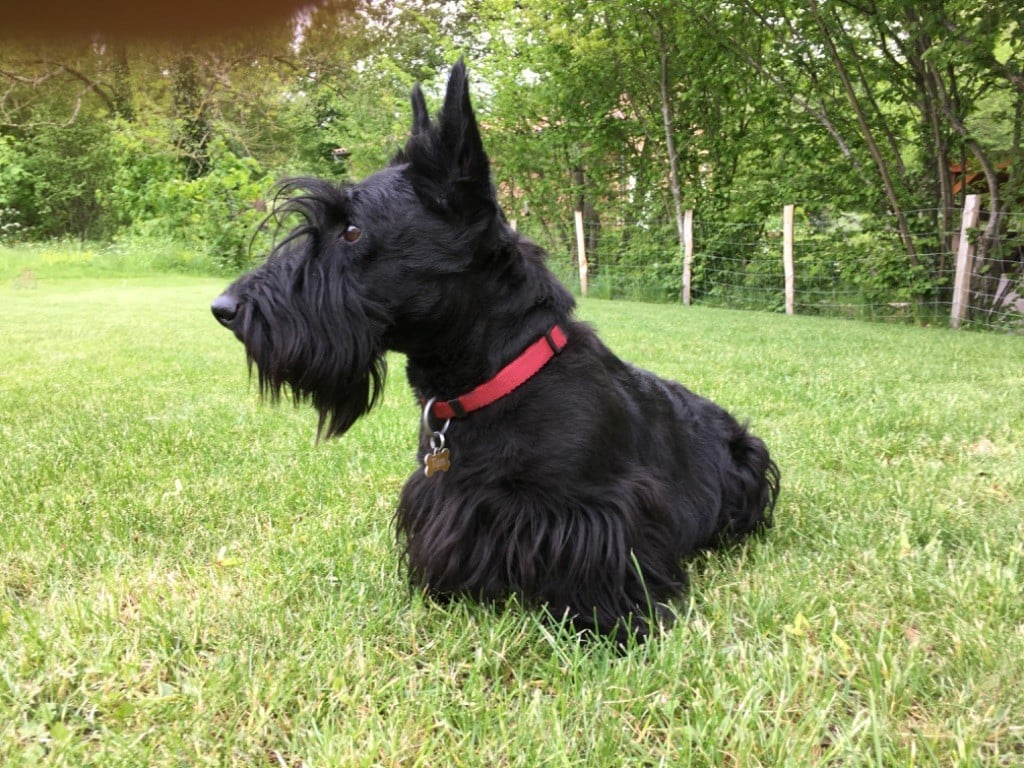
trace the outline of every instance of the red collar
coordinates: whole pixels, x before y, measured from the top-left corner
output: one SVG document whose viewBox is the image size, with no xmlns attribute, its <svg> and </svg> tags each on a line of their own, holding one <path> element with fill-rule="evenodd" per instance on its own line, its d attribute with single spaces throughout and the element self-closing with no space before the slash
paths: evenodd
<svg viewBox="0 0 1024 768">
<path fill-rule="evenodd" d="M 524 350 L 517 358 L 503 368 L 492 378 L 467 393 L 448 401 L 436 401 L 430 411 L 435 418 L 442 419 L 459 418 L 493 403 L 511 393 L 539 372 L 555 355 L 559 354 L 566 345 L 568 340 L 567 334 L 561 326 L 556 324 L 550 330 Z"/>
</svg>

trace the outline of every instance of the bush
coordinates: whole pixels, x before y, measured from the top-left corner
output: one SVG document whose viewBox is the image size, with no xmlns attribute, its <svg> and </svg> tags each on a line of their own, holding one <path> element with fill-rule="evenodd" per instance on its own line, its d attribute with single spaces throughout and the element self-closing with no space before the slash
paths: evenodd
<svg viewBox="0 0 1024 768">
<path fill-rule="evenodd" d="M 21 211 L 17 207 L 23 194 L 23 187 L 26 174 L 24 153 L 19 143 L 11 136 L 0 135 L 0 243 L 16 241 L 23 230 Z"/>
<path fill-rule="evenodd" d="M 114 146 L 109 125 L 100 119 L 83 116 L 68 126 L 45 123 L 34 128 L 31 137 L 24 142 L 22 155 L 11 173 L 13 181 L 0 181 L 14 197 L 11 207 L 18 210 L 21 222 L 37 238 L 59 238 L 74 237 L 81 241 L 105 238 L 115 231 L 119 223 L 117 214 L 103 204 L 102 191 L 110 187 L 116 168 Z"/>
<path fill-rule="evenodd" d="M 682 259 L 678 237 L 673 223 L 653 222 L 641 222 L 634 226 L 602 229 L 596 262 L 597 268 L 592 272 L 591 285 L 592 295 L 607 298 L 622 298 L 659 302 L 680 300 Z"/>
<path fill-rule="evenodd" d="M 126 131 L 118 139 L 126 155 L 111 195 L 130 223 L 124 237 L 131 239 L 180 242 L 217 267 L 234 271 L 248 267 L 252 257 L 250 247 L 266 214 L 266 200 L 273 183 L 256 160 L 235 154 L 220 138 L 209 143 L 209 169 L 206 174 L 193 179 L 185 179 L 172 147 L 164 146 L 162 151 L 153 152 L 143 136 Z"/>
</svg>

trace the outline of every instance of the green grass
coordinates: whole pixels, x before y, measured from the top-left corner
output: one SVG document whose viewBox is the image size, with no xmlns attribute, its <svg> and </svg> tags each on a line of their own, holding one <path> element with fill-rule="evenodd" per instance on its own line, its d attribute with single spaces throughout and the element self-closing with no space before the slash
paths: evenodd
<svg viewBox="0 0 1024 768">
<path fill-rule="evenodd" d="M 116 277 L 135 277 L 169 273 L 203 275 L 215 274 L 220 271 L 208 256 L 190 250 L 179 244 L 156 238 L 131 238 L 123 241 L 101 244 L 73 242 L 33 243 L 14 246 L 0 246 L 0 279 L 15 289 L 31 289 L 42 279 L 94 278 L 99 276 Z"/>
<path fill-rule="evenodd" d="M 709 309 L 588 301 L 579 310 L 626 359 L 676 379 L 748 418 L 774 451 L 784 477 L 775 530 L 731 552 L 707 555 L 693 564 L 692 593 L 675 628 L 622 656 L 601 643 L 583 646 L 516 607 L 503 611 L 460 603 L 443 609 L 408 593 L 399 569 L 390 518 L 401 483 L 414 466 L 418 416 L 396 358 L 384 403 L 339 441 L 314 445 L 315 416 L 308 409 L 260 405 L 246 374 L 241 346 L 212 320 L 206 306 L 226 281 L 183 276 L 101 276 L 60 264 L 0 262 L 0 764 L 7 766 L 617 766 L 1024 766 L 1024 338 Z"/>
</svg>

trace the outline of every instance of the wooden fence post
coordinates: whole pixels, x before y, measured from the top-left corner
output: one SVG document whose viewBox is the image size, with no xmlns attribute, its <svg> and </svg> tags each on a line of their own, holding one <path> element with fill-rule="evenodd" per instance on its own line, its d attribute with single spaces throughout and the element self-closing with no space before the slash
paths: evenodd
<svg viewBox="0 0 1024 768">
<path fill-rule="evenodd" d="M 794 230 L 794 204 L 788 204 L 783 207 L 783 244 L 785 311 L 787 315 L 793 315 L 795 311 L 795 278 L 793 256 Z"/>
<path fill-rule="evenodd" d="M 967 315 L 974 262 L 974 247 L 970 240 L 970 230 L 977 226 L 980 212 L 980 196 L 976 194 L 966 195 L 962 218 L 957 254 L 950 323 L 953 329 L 958 328 Z"/>
<path fill-rule="evenodd" d="M 586 253 L 583 211 L 577 208 L 574 213 L 580 284 L 581 294 L 585 297 L 588 293 L 588 265 Z"/>
<path fill-rule="evenodd" d="M 692 266 L 694 242 L 693 239 L 693 209 L 686 209 L 684 216 L 683 236 L 684 242 L 683 276 L 682 295 L 682 303 L 686 306 L 691 305 L 692 293 Z"/>
</svg>

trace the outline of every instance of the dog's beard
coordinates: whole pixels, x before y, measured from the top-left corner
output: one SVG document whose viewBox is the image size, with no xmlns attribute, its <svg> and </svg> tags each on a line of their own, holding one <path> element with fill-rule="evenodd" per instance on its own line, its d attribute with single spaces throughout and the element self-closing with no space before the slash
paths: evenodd
<svg viewBox="0 0 1024 768">
<path fill-rule="evenodd" d="M 287 312 L 283 306 L 275 307 L 272 321 L 257 302 L 246 307 L 246 315 L 238 332 L 245 345 L 250 369 L 256 367 L 260 396 L 273 402 L 279 401 L 282 391 L 287 390 L 296 404 L 309 401 L 319 414 L 317 439 L 327 439 L 344 433 L 380 400 L 386 377 L 386 362 L 380 333 L 372 333 L 373 325 L 364 319 L 359 326 L 372 332 L 359 334 L 352 325 L 328 332 L 309 328 L 320 324 L 314 319 Z"/>
</svg>

